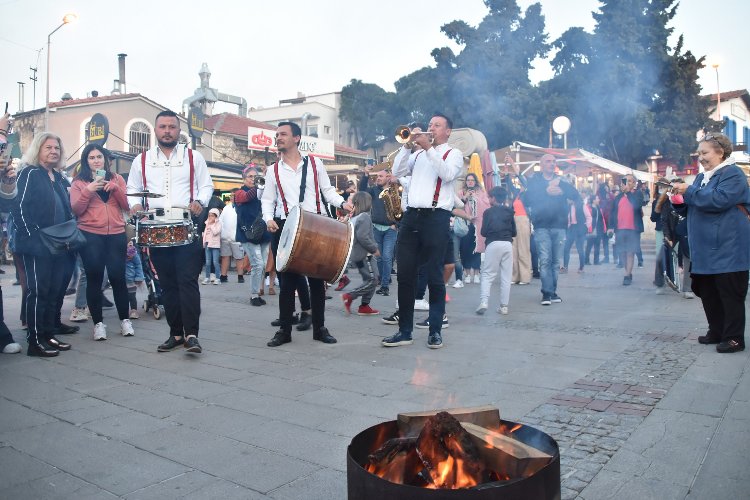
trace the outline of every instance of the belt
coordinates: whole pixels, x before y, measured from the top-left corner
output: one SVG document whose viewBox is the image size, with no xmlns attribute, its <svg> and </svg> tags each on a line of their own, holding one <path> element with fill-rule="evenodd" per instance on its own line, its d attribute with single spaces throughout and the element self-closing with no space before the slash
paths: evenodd
<svg viewBox="0 0 750 500">
<path fill-rule="evenodd" d="M 435 207 L 423 208 L 411 207 L 407 207 L 407 211 L 412 211 L 421 214 L 426 214 L 433 213 L 439 211 L 446 212 L 450 213 L 450 211 L 440 208 Z"/>
</svg>

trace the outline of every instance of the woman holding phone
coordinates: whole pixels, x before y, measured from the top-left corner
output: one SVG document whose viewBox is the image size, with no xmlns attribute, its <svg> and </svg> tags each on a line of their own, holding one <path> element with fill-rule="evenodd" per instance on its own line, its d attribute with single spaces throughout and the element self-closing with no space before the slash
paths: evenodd
<svg viewBox="0 0 750 500">
<path fill-rule="evenodd" d="M 94 327 L 94 340 L 106 340 L 106 326 L 103 322 L 101 286 L 105 268 L 113 291 L 114 300 L 120 321 L 120 333 L 124 336 L 132 336 L 134 332 L 129 316 L 129 304 L 127 286 L 125 278 L 125 261 L 127 242 L 123 212 L 129 209 L 126 194 L 126 185 L 124 180 L 119 174 L 110 171 L 109 152 L 101 146 L 89 143 L 83 150 L 79 173 L 74 179 L 70 192 L 72 209 L 78 220 L 78 226 L 85 236 L 87 243 L 80 251 L 88 282 L 87 293 L 87 300 Z"/>
</svg>

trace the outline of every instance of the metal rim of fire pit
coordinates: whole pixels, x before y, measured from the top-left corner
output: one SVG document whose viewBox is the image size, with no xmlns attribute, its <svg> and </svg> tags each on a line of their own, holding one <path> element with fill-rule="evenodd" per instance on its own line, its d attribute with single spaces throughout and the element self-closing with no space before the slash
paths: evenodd
<svg viewBox="0 0 750 500">
<path fill-rule="evenodd" d="M 347 449 L 347 477 L 348 499 L 353 500 L 387 499 L 392 500 L 446 500 L 461 499 L 482 500 L 486 499 L 527 500 L 540 499 L 559 500 L 561 495 L 560 464 L 559 446 L 552 437 L 535 428 L 502 419 L 500 423 L 511 429 L 520 425 L 513 433 L 514 438 L 524 443 L 531 445 L 552 456 L 548 464 L 529 477 L 481 484 L 473 488 L 449 490 L 419 488 L 414 486 L 394 483 L 369 472 L 364 468 L 367 458 L 379 445 L 376 441 L 377 436 L 399 437 L 397 421 L 390 421 L 375 425 L 361 432 L 354 437 Z"/>
</svg>

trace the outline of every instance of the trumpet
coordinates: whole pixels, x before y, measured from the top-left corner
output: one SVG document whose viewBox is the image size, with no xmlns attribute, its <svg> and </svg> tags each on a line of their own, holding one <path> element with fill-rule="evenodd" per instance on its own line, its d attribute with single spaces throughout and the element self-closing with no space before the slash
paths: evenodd
<svg viewBox="0 0 750 500">
<path fill-rule="evenodd" d="M 265 186 L 265 178 L 259 175 L 255 177 L 255 179 L 254 184 L 256 188 L 264 188 Z"/>
<path fill-rule="evenodd" d="M 404 144 L 413 144 L 415 136 L 420 135 L 429 135 L 431 144 L 434 141 L 432 132 L 412 132 L 407 125 L 402 125 L 397 128 L 395 134 L 395 139 L 397 143 Z"/>
</svg>

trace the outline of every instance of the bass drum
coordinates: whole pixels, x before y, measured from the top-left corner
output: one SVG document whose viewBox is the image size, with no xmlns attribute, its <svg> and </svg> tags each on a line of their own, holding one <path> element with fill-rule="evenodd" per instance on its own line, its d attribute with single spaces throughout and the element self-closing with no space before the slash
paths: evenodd
<svg viewBox="0 0 750 500">
<path fill-rule="evenodd" d="M 324 280 L 329 283 L 334 283 L 343 275 L 349 259 L 354 241 L 354 232 L 351 222 L 344 223 L 328 217 L 301 210 L 299 206 L 295 206 L 289 213 L 281 233 L 276 260 L 276 268 L 278 272 L 291 272 L 310 277 Z"/>
</svg>

